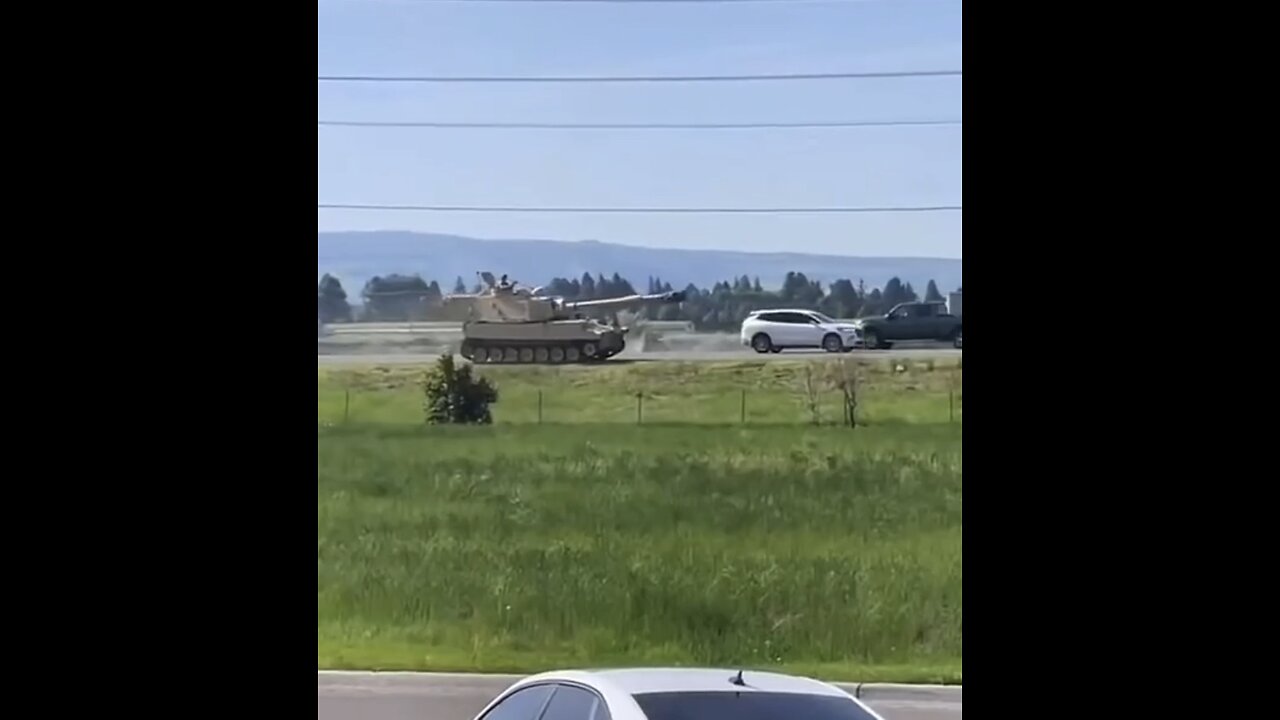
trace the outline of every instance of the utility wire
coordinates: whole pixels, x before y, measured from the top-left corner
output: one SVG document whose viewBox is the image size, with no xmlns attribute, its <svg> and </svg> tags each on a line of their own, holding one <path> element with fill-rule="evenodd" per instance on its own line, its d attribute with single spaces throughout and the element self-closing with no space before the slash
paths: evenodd
<svg viewBox="0 0 1280 720">
<path fill-rule="evenodd" d="M 435 128 L 440 129 L 533 129 L 634 130 L 719 129 L 780 129 L 813 128 L 897 127 L 914 126 L 957 126 L 962 124 L 962 120 L 922 120 L 918 121 L 900 120 L 891 121 L 817 122 L 783 122 L 721 123 L 505 123 L 495 122 L 404 122 L 319 120 L 318 126 L 337 127 Z"/>
<path fill-rule="evenodd" d="M 788 4 L 834 4 L 838 5 L 857 4 L 868 4 L 876 0 L 347 0 L 354 4 L 366 3 L 403 4 L 409 5 L 418 4 L 466 4 L 489 3 L 524 4 L 586 4 L 599 3 L 624 5 L 629 4 Z"/>
<path fill-rule="evenodd" d="M 318 82 L 405 83 L 629 83 L 652 82 L 722 82 L 818 80 L 962 76 L 962 70 L 930 70 L 916 71 L 809 73 L 737 75 L 635 76 L 373 76 L 351 75 L 318 75 Z"/>
<path fill-rule="evenodd" d="M 506 206 L 344 204 L 333 204 L 319 203 L 318 209 L 398 211 L 518 213 L 617 213 L 654 214 L 799 214 L 822 213 L 893 213 L 962 211 L 961 205 L 919 206 L 841 207 L 836 206 L 816 207 L 633 207 L 550 207 L 532 206 L 528 207 Z"/>
</svg>

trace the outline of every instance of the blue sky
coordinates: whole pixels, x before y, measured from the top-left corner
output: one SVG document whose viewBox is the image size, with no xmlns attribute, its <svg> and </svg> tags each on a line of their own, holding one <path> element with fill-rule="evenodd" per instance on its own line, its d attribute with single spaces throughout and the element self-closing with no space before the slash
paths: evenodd
<svg viewBox="0 0 1280 720">
<path fill-rule="evenodd" d="M 318 200 L 327 203 L 603 206 L 679 206 L 962 205 L 962 125 L 882 128 L 658 131 L 318 128 Z M 412 0 L 318 0 L 318 72 L 336 75 L 649 75 L 888 71 L 962 69 L 961 0 L 864 0 L 860 2 L 695 3 L 425 3 Z M 318 84 L 318 119 L 382 121 L 632 123 L 776 122 L 962 119 L 962 78 L 945 77 L 769 83 L 623 84 Z M 371 212 L 319 210 L 319 230 L 412 230 L 494 238 L 588 239 L 651 246 L 868 255 L 961 257 L 961 212 L 848 215 L 598 215 Z"/>
</svg>

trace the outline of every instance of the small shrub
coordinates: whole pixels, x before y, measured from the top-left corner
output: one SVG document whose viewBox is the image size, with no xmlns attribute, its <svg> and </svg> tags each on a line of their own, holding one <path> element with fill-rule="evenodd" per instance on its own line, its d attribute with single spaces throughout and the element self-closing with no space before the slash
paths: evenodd
<svg viewBox="0 0 1280 720">
<path fill-rule="evenodd" d="M 859 384 L 858 371 L 856 365 L 851 373 L 848 364 L 844 361 L 840 361 L 837 375 L 833 379 L 834 386 L 842 393 L 844 413 L 844 422 L 848 427 L 853 428 L 857 426 L 858 388 Z"/>
<path fill-rule="evenodd" d="M 487 378 L 473 376 L 471 365 L 456 366 L 452 353 L 446 353 L 426 372 L 422 382 L 424 397 L 424 410 L 427 424 L 492 424 L 492 417 L 489 406 L 498 400 L 498 390 Z"/>
<path fill-rule="evenodd" d="M 811 424 L 816 425 L 822 424 L 821 411 L 821 396 L 820 379 L 814 379 L 812 363 L 807 363 L 804 367 L 803 386 L 804 400 L 810 414 Z"/>
</svg>

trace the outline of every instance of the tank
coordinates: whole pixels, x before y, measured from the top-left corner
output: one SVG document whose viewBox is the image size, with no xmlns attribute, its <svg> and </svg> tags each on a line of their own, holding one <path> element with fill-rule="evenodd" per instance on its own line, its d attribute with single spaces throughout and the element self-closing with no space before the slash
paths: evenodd
<svg viewBox="0 0 1280 720">
<path fill-rule="evenodd" d="M 601 362 L 622 352 L 629 328 L 621 326 L 615 317 L 611 324 L 589 317 L 588 313 L 636 309 L 649 305 L 683 302 L 685 294 L 678 292 L 577 301 L 544 295 L 542 287 L 528 288 L 508 281 L 505 274 L 499 282 L 487 271 L 478 274 L 485 284 L 481 292 L 472 294 L 453 294 L 442 297 L 442 312 L 446 319 L 463 323 L 463 340 L 460 352 L 466 359 L 479 363 L 526 364 L 555 364 Z"/>
</svg>

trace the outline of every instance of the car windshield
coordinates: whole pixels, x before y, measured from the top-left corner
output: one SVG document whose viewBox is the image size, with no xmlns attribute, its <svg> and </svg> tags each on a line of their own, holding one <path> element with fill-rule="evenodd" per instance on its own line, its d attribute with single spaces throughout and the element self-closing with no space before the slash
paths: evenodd
<svg viewBox="0 0 1280 720">
<path fill-rule="evenodd" d="M 790 693 L 752 692 L 727 692 L 701 692 L 646 693 L 633 696 L 649 720 L 875 720 L 875 716 L 869 713 L 850 699 L 836 696 Z"/>
</svg>

